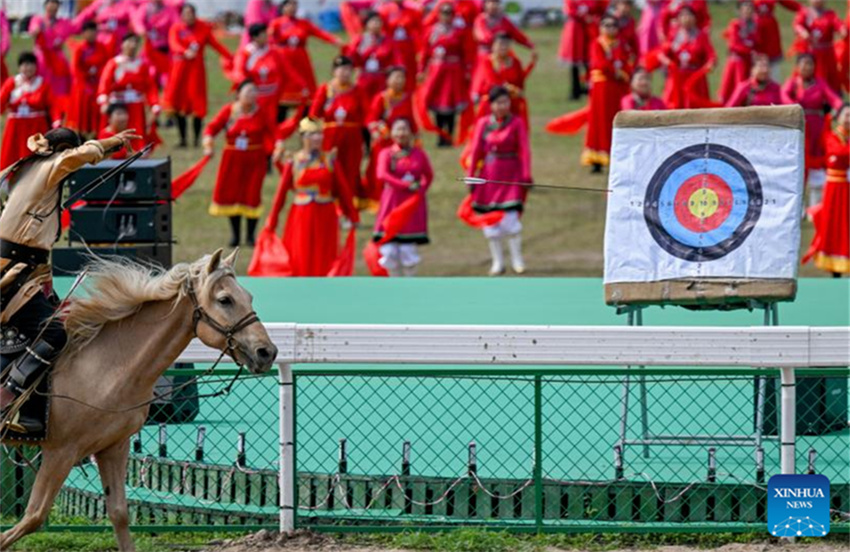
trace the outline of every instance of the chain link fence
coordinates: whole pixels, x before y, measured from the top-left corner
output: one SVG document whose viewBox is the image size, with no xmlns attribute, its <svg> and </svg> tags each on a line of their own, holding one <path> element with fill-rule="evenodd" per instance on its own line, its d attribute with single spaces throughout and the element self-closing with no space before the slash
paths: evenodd
<svg viewBox="0 0 850 552">
<path fill-rule="evenodd" d="M 579 368 L 478 370 L 357 368 L 325 370 L 318 366 L 294 371 L 296 526 L 330 530 L 359 530 L 476 525 L 534 531 L 762 531 L 765 525 L 767 479 L 780 471 L 778 431 L 778 375 L 768 370 Z M 227 368 L 169 395 L 169 390 L 204 372 L 191 368 L 170 371 L 160 390 L 164 401 L 154 406 L 146 427 L 132 439 L 127 484 L 132 526 L 145 530 L 277 527 L 280 512 L 279 385 L 276 375 L 240 377 L 228 394 L 212 397 L 226 387 L 236 372 Z M 832 531 L 850 531 L 850 439 L 847 371 L 797 371 L 797 471 L 824 474 L 831 480 Z M 70 529 L 94 522 L 109 530 L 97 468 L 90 461 L 75 467 L 59 496 L 51 521 L 52 529 Z M 37 448 L 3 449 L 0 461 L 0 513 L 5 527 L 23 513 L 38 458 Z"/>
</svg>

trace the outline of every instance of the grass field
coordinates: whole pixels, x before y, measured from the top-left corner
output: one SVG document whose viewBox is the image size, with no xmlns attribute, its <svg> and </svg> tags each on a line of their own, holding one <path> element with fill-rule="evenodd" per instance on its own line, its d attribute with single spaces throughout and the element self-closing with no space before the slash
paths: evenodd
<svg viewBox="0 0 850 552">
<path fill-rule="evenodd" d="M 524 239 L 529 276 L 601 276 L 603 262 L 602 244 L 605 215 L 605 199 L 602 194 L 536 189 L 530 196 L 524 221 Z M 533 174 L 536 182 L 601 187 L 607 184 L 607 175 L 590 175 L 588 169 L 578 164 L 584 134 L 570 137 L 549 135 L 542 130 L 546 122 L 557 115 L 581 106 L 579 102 L 567 102 L 568 74 L 556 58 L 561 28 L 549 27 L 528 31 L 539 48 L 540 60 L 527 85 L 532 130 Z M 422 275 L 464 276 L 485 274 L 490 261 L 486 246 L 480 233 L 465 226 L 455 218 L 455 210 L 465 193 L 464 185 L 454 180 L 463 174 L 458 163 L 459 150 L 439 150 L 434 147 L 435 136 L 425 134 L 423 141 L 435 167 L 436 179 L 429 194 L 431 245 L 423 248 Z M 229 238 L 228 221 L 208 216 L 207 210 L 215 177 L 216 161 L 208 167 L 195 186 L 180 199 L 174 208 L 175 261 L 191 260 L 226 244 Z M 711 76 L 712 91 L 716 90 L 726 53 L 722 32 L 734 12 L 731 5 L 712 5 L 713 41 L 721 62 Z M 179 174 L 200 157 L 200 150 L 178 150 L 171 147 L 177 142 L 176 129 L 161 129 L 166 144 L 155 152 L 160 156 L 170 155 L 173 160 L 173 175 Z M 218 61 L 208 54 L 211 116 L 230 97 L 229 84 L 218 69 Z M 319 81 L 327 80 L 335 48 L 314 41 L 311 50 Z M 791 14 L 782 8 L 777 10 L 783 31 L 783 45 L 791 44 Z M 264 205 L 269 206 L 279 180 L 276 174 L 266 178 L 264 185 Z M 373 216 L 366 214 L 358 238 L 360 249 L 370 236 Z M 9 60 L 15 60 L 18 51 L 30 47 L 29 38 L 15 38 Z M 811 239 L 811 224 L 803 222 L 803 249 Z M 824 274 L 809 265 L 801 267 L 801 275 L 812 276 Z M 251 253 L 246 250 L 240 258 L 240 269 L 244 271 Z M 362 259 L 358 254 L 356 275 L 367 274 Z M 837 9 L 843 9 L 843 0 L 828 0 Z M 791 63 L 787 60 L 783 68 L 783 78 L 789 73 Z M 237 39 L 227 40 L 228 47 L 235 49 Z M 660 89 L 662 79 L 657 76 L 654 85 Z M 519 54 L 527 59 L 526 51 Z"/>
</svg>

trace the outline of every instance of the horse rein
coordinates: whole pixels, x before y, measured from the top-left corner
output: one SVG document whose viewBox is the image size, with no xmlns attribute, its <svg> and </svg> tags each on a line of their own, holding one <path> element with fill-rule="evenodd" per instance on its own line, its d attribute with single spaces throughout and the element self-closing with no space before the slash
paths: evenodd
<svg viewBox="0 0 850 552">
<path fill-rule="evenodd" d="M 235 351 L 239 345 L 234 346 L 233 338 L 237 333 L 251 325 L 260 321 L 258 316 L 255 311 L 252 311 L 230 326 L 226 327 L 213 318 L 203 309 L 198 300 L 190 280 L 187 279 L 184 289 L 193 306 L 192 322 L 194 335 L 198 338 L 198 325 L 203 322 L 220 334 L 226 339 L 226 345 L 221 354 L 228 354 L 241 367 L 241 365 L 235 357 Z"/>
</svg>

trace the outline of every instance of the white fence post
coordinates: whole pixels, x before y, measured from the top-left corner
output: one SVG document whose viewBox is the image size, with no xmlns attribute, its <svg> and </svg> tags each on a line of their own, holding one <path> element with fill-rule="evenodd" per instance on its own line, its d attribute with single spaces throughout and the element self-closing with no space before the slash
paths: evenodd
<svg viewBox="0 0 850 552">
<path fill-rule="evenodd" d="M 796 474 L 795 465 L 796 427 L 796 395 L 795 368 L 790 367 L 781 369 L 781 465 L 781 474 Z"/>
<path fill-rule="evenodd" d="M 278 365 L 279 379 L 280 425 L 279 429 L 280 445 L 280 463 L 279 478 L 280 500 L 280 532 L 290 532 L 294 530 L 295 512 L 295 499 L 294 426 L 293 378 L 291 365 L 287 363 L 282 363 Z"/>
</svg>

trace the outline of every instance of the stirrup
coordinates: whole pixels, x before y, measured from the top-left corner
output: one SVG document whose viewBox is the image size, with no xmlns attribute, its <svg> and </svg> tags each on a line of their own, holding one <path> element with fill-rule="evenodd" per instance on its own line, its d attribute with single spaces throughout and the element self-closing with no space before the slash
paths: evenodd
<svg viewBox="0 0 850 552">
<path fill-rule="evenodd" d="M 19 423 L 20 417 L 20 412 L 16 412 L 11 420 L 6 421 L 3 423 L 4 429 L 8 429 L 15 433 L 26 434 L 30 432 L 27 429 Z"/>
</svg>

